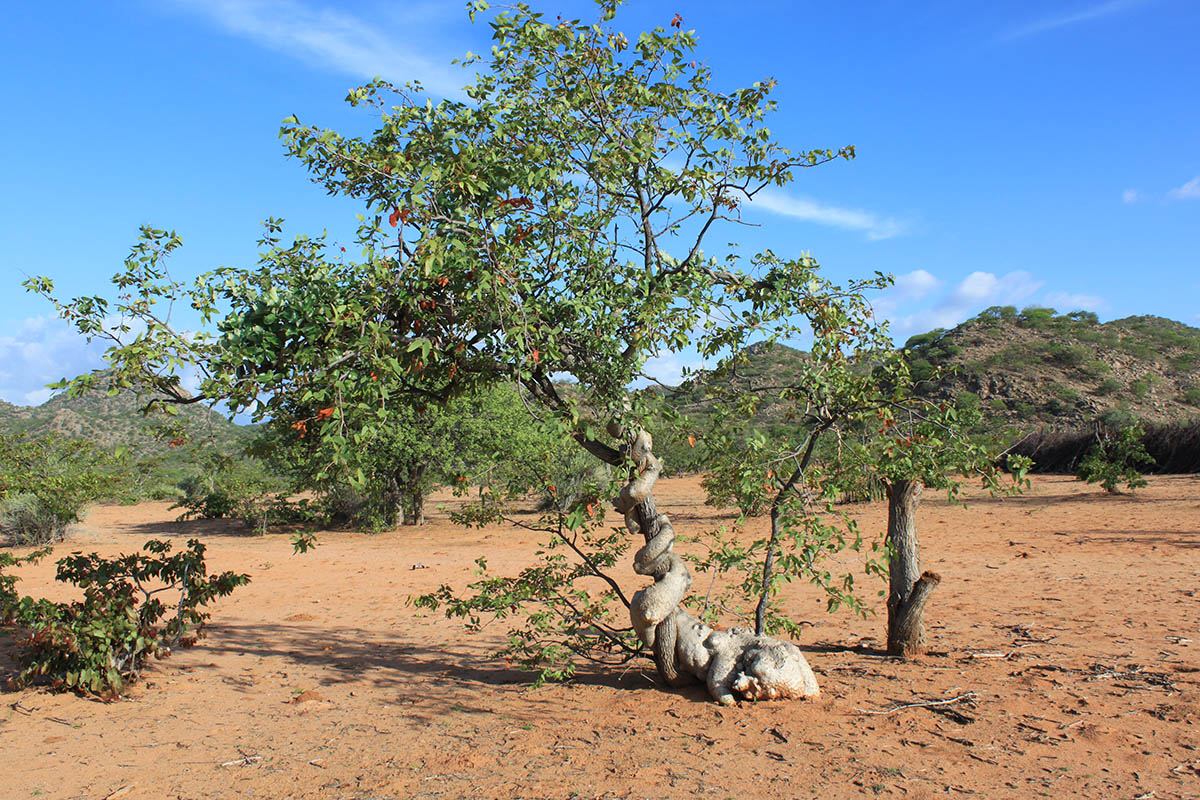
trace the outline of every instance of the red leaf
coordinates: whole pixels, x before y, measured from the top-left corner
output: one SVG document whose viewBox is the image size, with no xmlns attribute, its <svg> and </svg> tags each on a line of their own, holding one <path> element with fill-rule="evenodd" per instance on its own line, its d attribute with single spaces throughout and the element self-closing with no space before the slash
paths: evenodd
<svg viewBox="0 0 1200 800">
<path fill-rule="evenodd" d="M 676 13 L 673 17 L 670 24 L 673 27 L 677 29 L 681 27 L 683 20 L 680 14 Z"/>
</svg>

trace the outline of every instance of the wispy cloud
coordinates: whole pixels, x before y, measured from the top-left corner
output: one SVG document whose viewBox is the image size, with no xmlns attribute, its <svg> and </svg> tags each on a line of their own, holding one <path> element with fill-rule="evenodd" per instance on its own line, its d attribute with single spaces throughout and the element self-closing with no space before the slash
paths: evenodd
<svg viewBox="0 0 1200 800">
<path fill-rule="evenodd" d="M 420 80 L 426 88 L 444 97 L 462 97 L 462 87 L 470 80 L 462 69 L 430 61 L 417 49 L 429 42 L 427 13 L 414 15 L 413 24 L 406 26 L 372 23 L 331 7 L 316 7 L 294 0 L 173 0 L 174 5 L 209 19 L 231 34 L 243 37 L 259 45 L 303 60 L 317 66 L 363 78 L 381 76 L 396 82 Z M 405 38 L 388 35 L 385 30 L 405 29 Z"/>
<path fill-rule="evenodd" d="M 922 333 L 935 328 L 950 328 L 991 305 L 1014 305 L 1028 302 L 1044 284 L 1027 271 L 1017 270 L 998 277 L 993 273 L 978 271 L 972 272 L 937 299 L 937 292 L 942 286 L 942 282 L 922 269 L 897 279 L 897 287 L 902 286 L 901 279 L 908 279 L 905 284 L 918 286 L 922 291 L 897 295 L 894 288 L 883 293 L 874 303 L 877 316 L 888 319 L 894 340 L 901 343 L 914 333 Z M 923 301 L 933 300 L 932 304 L 922 308 Z"/>
<path fill-rule="evenodd" d="M 1169 198 L 1179 200 L 1200 198 L 1200 176 L 1198 176 L 1178 187 L 1172 189 L 1167 193 Z"/>
<path fill-rule="evenodd" d="M 1144 198 L 1143 192 L 1137 189 L 1127 189 L 1122 192 L 1122 201 L 1126 204 L 1135 204 L 1141 202 Z"/>
<path fill-rule="evenodd" d="M 1102 18 L 1123 12 L 1144 4 L 1147 0 L 1110 0 L 1102 3 L 1092 5 L 1070 13 L 1042 18 L 1007 31 L 999 37 L 999 41 L 1011 41 L 1038 35 L 1056 29 Z"/>
<path fill-rule="evenodd" d="M 669 386 L 676 386 L 682 383 L 685 371 L 689 372 L 705 368 L 705 362 L 698 357 L 688 358 L 684 354 L 668 353 L 649 358 L 644 365 L 642 371 L 646 377 L 637 379 L 632 383 L 633 388 L 643 388 L 653 383 L 648 378 Z"/>
<path fill-rule="evenodd" d="M 865 232 L 869 239 L 878 240 L 890 238 L 904 232 L 905 225 L 893 218 L 882 218 L 870 212 L 827 205 L 806 197 L 789 195 L 769 190 L 761 190 L 754 198 L 752 206 L 772 213 L 788 216 L 823 225 Z"/>
<path fill-rule="evenodd" d="M 1108 302 L 1100 296 L 1080 293 L 1060 292 L 1048 292 L 1044 297 L 1045 304 L 1061 312 L 1067 312 L 1083 310 L 1096 312 L 1108 310 L 1109 306 Z"/>
<path fill-rule="evenodd" d="M 912 272 L 895 276 L 893 286 L 883 291 L 872 303 L 877 317 L 888 318 L 903 305 L 919 302 L 924 300 L 942 287 L 943 281 L 922 268 Z"/>
<path fill-rule="evenodd" d="M 70 378 L 103 366 L 103 346 L 98 342 L 88 343 L 68 324 L 54 317 L 32 317 L 21 321 L 14 336 L 0 337 L 0 399 L 19 405 L 39 405 L 50 397 L 52 392 L 44 386 L 65 377 Z"/>
</svg>

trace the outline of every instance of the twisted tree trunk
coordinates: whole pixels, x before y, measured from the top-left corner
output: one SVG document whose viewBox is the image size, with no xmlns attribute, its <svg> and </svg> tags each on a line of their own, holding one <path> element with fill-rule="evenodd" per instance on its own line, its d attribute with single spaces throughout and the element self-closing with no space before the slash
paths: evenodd
<svg viewBox="0 0 1200 800">
<path fill-rule="evenodd" d="M 925 606 L 933 590 L 940 581 L 940 576 L 932 572 L 922 572 L 915 515 L 924 484 L 916 480 L 897 480 L 886 486 L 889 505 L 887 540 L 889 559 L 889 577 L 887 651 L 890 655 L 906 657 L 922 653 L 926 648 L 926 635 L 923 620 Z"/>
<path fill-rule="evenodd" d="M 652 452 L 652 438 L 644 431 L 638 431 L 629 439 L 628 454 L 635 465 L 629 480 L 614 503 L 631 533 L 640 533 L 646 543 L 634 556 L 634 571 L 654 578 L 654 582 L 635 593 L 630 604 L 631 623 L 644 644 L 652 649 L 660 677 L 671 687 L 704 680 L 712 697 L 722 704 L 733 704 L 736 694 L 748 700 L 815 697 L 819 692 L 816 679 L 797 646 L 736 627 L 728 631 L 716 631 L 679 607 L 693 581 L 683 560 L 673 551 L 674 531 L 668 516 L 657 512 L 652 493 L 662 465 Z"/>
</svg>

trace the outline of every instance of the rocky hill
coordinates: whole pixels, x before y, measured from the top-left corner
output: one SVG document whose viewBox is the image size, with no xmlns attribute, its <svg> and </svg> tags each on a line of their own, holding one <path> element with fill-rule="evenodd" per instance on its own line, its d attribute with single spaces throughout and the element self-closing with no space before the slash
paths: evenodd
<svg viewBox="0 0 1200 800">
<path fill-rule="evenodd" d="M 132 391 L 122 391 L 113 396 L 97 391 L 73 398 L 62 392 L 37 407 L 16 406 L 0 400 L 0 433 L 30 432 L 35 433 L 56 432 L 70 438 L 84 438 L 103 448 L 126 447 L 139 457 L 166 451 L 165 430 L 177 421 L 192 439 L 210 439 L 220 449 L 226 451 L 238 447 L 252 435 L 249 428 L 232 423 L 226 417 L 202 404 L 179 407 L 179 417 L 169 417 L 161 412 L 145 416 L 140 413 L 147 399 Z"/>
<path fill-rule="evenodd" d="M 1059 315 L 1053 309 L 994 307 L 950 330 L 937 330 L 910 338 L 904 346 L 915 377 L 922 379 L 919 390 L 929 397 L 960 401 L 975 397 L 991 426 L 1009 425 L 1021 429 L 1045 426 L 1065 428 L 1081 426 L 1111 410 L 1124 410 L 1150 423 L 1180 422 L 1200 416 L 1200 329 L 1161 317 L 1137 316 L 1101 323 L 1090 311 Z"/>
<path fill-rule="evenodd" d="M 950 330 L 939 329 L 912 337 L 903 345 L 921 395 L 961 403 L 978 404 L 988 429 L 1028 431 L 1042 427 L 1065 429 L 1082 427 L 1110 410 L 1126 411 L 1150 423 L 1170 423 L 1200 418 L 1200 329 L 1161 317 L 1139 316 L 1102 323 L 1089 311 L 1060 315 L 1050 308 L 994 307 Z M 749 363 L 738 370 L 740 376 L 760 385 L 784 383 L 806 353 L 781 345 L 761 345 L 751 349 Z M 721 376 L 702 374 L 665 394 L 668 403 L 694 419 L 703 419 L 710 411 L 703 384 Z M 769 402 L 762 411 L 769 425 L 783 422 Z"/>
</svg>

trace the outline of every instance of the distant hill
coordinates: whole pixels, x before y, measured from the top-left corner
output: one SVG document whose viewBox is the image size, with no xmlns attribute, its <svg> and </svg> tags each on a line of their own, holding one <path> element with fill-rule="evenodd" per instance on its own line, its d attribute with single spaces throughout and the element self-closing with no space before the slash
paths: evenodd
<svg viewBox="0 0 1200 800">
<path fill-rule="evenodd" d="M 193 440 L 208 439 L 225 452 L 240 448 L 253 435 L 254 427 L 236 425 L 219 413 L 202 404 L 179 406 L 179 417 L 170 417 L 162 413 L 154 413 L 144 417 L 140 412 L 148 399 L 129 389 L 112 396 L 98 390 L 75 398 L 62 393 L 35 407 L 16 406 L 0 400 L 0 432 L 9 433 L 25 432 L 34 433 L 56 432 L 70 438 L 84 438 L 103 448 L 128 447 L 135 455 L 142 456 L 164 453 L 168 448 L 160 433 L 167 426 L 178 421 Z"/>
<path fill-rule="evenodd" d="M 1101 323 L 1090 311 L 1061 315 L 1048 308 L 1029 308 L 1019 312 L 1011 306 L 990 309 L 950 330 L 936 330 L 910 338 L 904 345 L 914 376 L 925 380 L 918 386 L 925 396 L 950 400 L 975 397 L 992 428 L 1004 423 L 1025 430 L 1039 426 L 1078 427 L 1111 410 L 1122 410 L 1153 423 L 1179 422 L 1200 416 L 1200 329 L 1161 317 L 1137 316 Z M 947 368 L 947 374 L 934 379 L 936 368 Z"/>
<path fill-rule="evenodd" d="M 1124 410 L 1150 423 L 1178 422 L 1200 417 L 1200 329 L 1161 317 L 1138 316 L 1102 323 L 1090 312 L 1063 314 L 1044 308 L 995 307 L 949 330 L 939 329 L 911 337 L 903 346 L 921 394 L 932 399 L 979 404 L 987 428 L 1029 431 L 1040 427 L 1079 428 L 1110 410 Z M 777 343 L 750 348 L 748 362 L 737 373 L 759 385 L 784 384 L 807 354 Z M 705 372 L 664 394 L 667 402 L 680 412 L 703 420 L 712 407 L 704 398 L 704 384 L 723 376 Z M 777 409 L 768 402 L 762 412 L 769 425 L 784 422 Z"/>
</svg>

